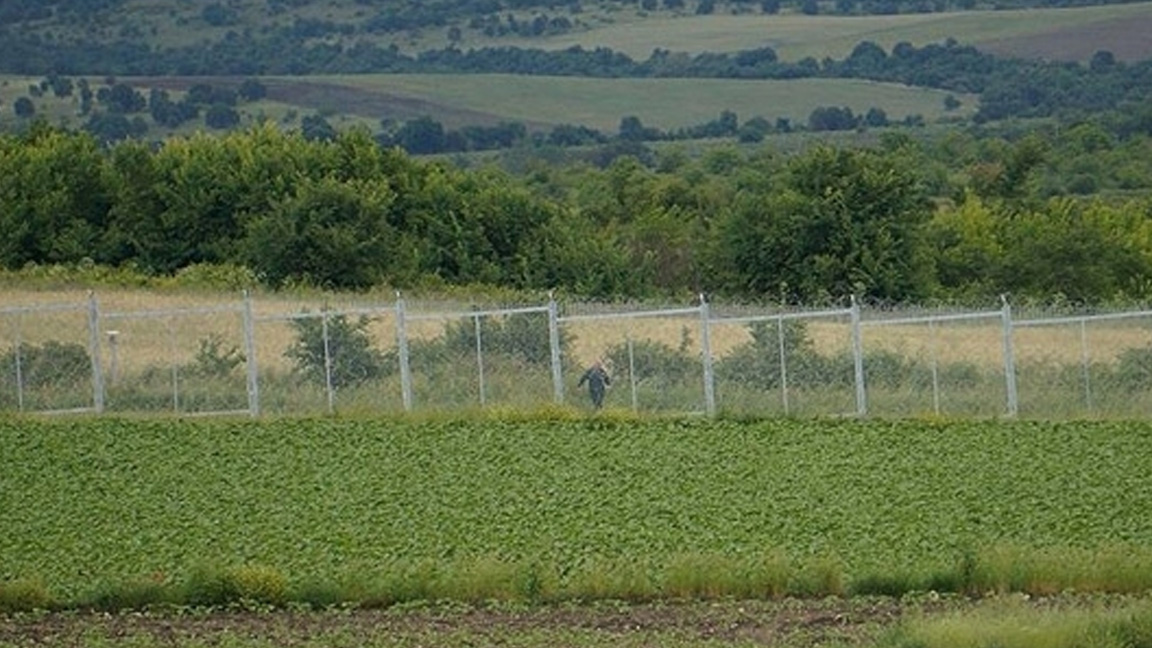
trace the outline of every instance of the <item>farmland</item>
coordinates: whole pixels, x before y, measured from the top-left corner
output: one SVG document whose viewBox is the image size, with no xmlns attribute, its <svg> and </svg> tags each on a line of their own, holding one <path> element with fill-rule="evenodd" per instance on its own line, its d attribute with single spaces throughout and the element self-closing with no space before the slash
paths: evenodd
<svg viewBox="0 0 1152 648">
<path fill-rule="evenodd" d="M 706 51 L 719 52 L 770 46 L 785 60 L 799 60 L 807 56 L 843 58 L 861 41 L 870 40 L 887 49 L 902 41 L 919 46 L 951 38 L 1007 55 L 1034 56 L 1063 60 L 1087 60 L 1098 49 L 1109 49 L 1124 59 L 1137 60 L 1149 57 L 1148 25 L 1152 18 L 1152 2 L 1070 8 L 960 12 L 875 16 L 738 15 L 621 17 L 583 32 L 524 42 L 520 45 L 561 49 L 578 44 L 587 47 L 607 47 L 643 60 L 657 48 L 694 53 Z"/>
<path fill-rule="evenodd" d="M 821 643 L 951 646 L 961 637 L 1015 637 L 1019 628 L 1044 626 L 1052 645 L 1071 645 L 1086 632 L 1146 633 L 1152 575 L 1152 465 L 1146 454 L 1152 427 L 1145 423 L 750 421 L 577 417 L 559 412 L 547 416 L 456 419 L 0 419 L 0 605 L 40 604 L 113 609 L 180 601 L 222 604 L 240 595 L 250 602 L 208 615 L 159 609 L 141 616 L 0 615 L 0 645 L 341 645 L 815 645 Z M 287 601 L 325 605 L 343 601 L 360 610 L 274 614 L 256 611 Z M 948 592 L 994 595 L 981 604 Z M 1031 593 L 1036 603 L 994 594 Z"/>
<path fill-rule="evenodd" d="M 922 586 L 972 553 L 994 563 L 1018 550 L 1066 563 L 1053 573 L 1038 573 L 1032 587 L 1060 587 L 1084 559 L 1111 573 L 1090 576 L 1100 589 L 1132 589 L 1130 579 L 1151 578 L 1152 515 L 1152 464 L 1145 455 L 1152 427 L 1136 423 L 942 423 L 638 420 L 557 416 L 553 419 L 172 421 L 168 420 L 6 420 L 1 423 L 0 505 L 4 579 L 40 579 L 55 597 L 79 601 L 99 586 L 153 576 L 181 583 L 199 566 L 267 565 L 284 573 L 290 585 L 421 573 L 449 594 L 473 591 L 451 579 L 479 570 L 493 580 L 482 593 L 507 599 L 525 595 L 505 580 L 527 564 L 541 571 L 541 596 L 658 596 L 665 592 L 702 593 L 672 577 L 694 565 L 773 564 L 785 571 L 824 570 L 819 588 L 845 592 L 872 578 L 902 578 Z M 614 577 L 633 569 L 629 582 L 615 582 L 601 571 L 608 564 Z"/>
<path fill-rule="evenodd" d="M 373 74 L 363 75 L 264 78 L 269 99 L 242 106 L 245 125 L 268 119 L 290 125 L 310 112 L 334 115 L 333 122 L 343 128 L 359 125 L 378 131 L 382 117 L 403 120 L 429 115 L 451 128 L 516 120 L 538 130 L 565 123 L 582 125 L 605 132 L 614 132 L 625 114 L 637 116 L 645 123 L 663 129 L 685 128 L 713 120 L 723 111 L 732 110 L 746 120 L 758 115 L 773 120 L 779 117 L 801 124 L 816 105 L 847 106 L 862 114 L 874 106 L 883 109 L 894 121 L 918 114 L 931 122 L 970 115 L 975 110 L 976 97 L 960 94 L 961 110 L 944 111 L 944 91 L 856 80 L 815 79 L 754 81 L 722 79 L 604 79 L 484 74 Z M 75 100 L 42 97 L 36 100 L 38 113 L 55 123 L 75 125 L 82 120 Z M 182 93 L 204 79 L 190 78 L 120 79 L 145 91 L 155 87 Z M 39 79 L 1 76 L 0 101 L 9 105 Z"/>
</svg>

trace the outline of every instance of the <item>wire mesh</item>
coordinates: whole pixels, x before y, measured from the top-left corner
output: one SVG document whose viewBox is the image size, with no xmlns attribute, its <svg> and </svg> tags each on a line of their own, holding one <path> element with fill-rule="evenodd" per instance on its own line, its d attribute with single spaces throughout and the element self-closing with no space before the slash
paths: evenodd
<svg viewBox="0 0 1152 648">
<path fill-rule="evenodd" d="M 889 317 L 865 322 L 862 328 L 864 370 L 870 414 L 881 416 L 914 416 L 927 415 L 990 417 L 1004 415 L 1008 407 L 1004 352 L 1004 327 L 1001 310 L 988 312 L 919 314 L 911 317 Z"/>
<path fill-rule="evenodd" d="M 102 313 L 100 334 L 106 409 L 122 412 L 170 412 L 186 414 L 209 414 L 247 411 L 243 314 L 239 304 L 214 308 L 114 313 Z"/>
<path fill-rule="evenodd" d="M 1082 417 L 1137 417 L 1152 414 L 1152 312 L 1136 312 L 1089 316 L 1065 316 L 1028 319 L 1015 322 L 1014 345 L 1020 396 L 1021 415 L 1059 418 Z"/>
<path fill-rule="evenodd" d="M 47 412 L 95 409 L 92 354 L 88 307 L 84 304 L 49 304 L 45 305 L 0 310 L 0 409 L 16 411 Z"/>
<path fill-rule="evenodd" d="M 261 411 L 282 414 L 326 412 L 385 412 L 402 410 L 394 308 L 389 306 L 349 307 L 336 310 L 320 304 L 291 313 L 266 314 L 255 317 L 253 333 Z"/>
<path fill-rule="evenodd" d="M 599 363 L 607 372 L 609 383 L 603 402 L 604 407 L 629 409 L 642 412 L 706 412 L 702 358 L 702 322 L 699 308 L 682 308 L 644 311 L 598 312 L 594 309 L 570 308 L 558 318 L 566 359 L 564 375 L 566 402 L 591 409 L 596 409 L 595 381 L 583 379 L 586 371 Z"/>
<path fill-rule="evenodd" d="M 814 311 L 696 305 L 647 306 L 578 303 L 482 308 L 439 303 L 408 310 L 402 302 L 364 305 L 295 299 L 162 301 L 160 309 L 121 303 L 117 312 L 101 312 L 95 300 L 0 308 L 0 410 L 35 412 L 79 411 L 286 414 L 539 407 L 558 400 L 587 411 L 596 409 L 584 371 L 601 362 L 610 381 L 602 407 L 647 412 L 817 416 L 846 415 L 988 417 L 1019 415 L 1032 418 L 1141 417 L 1152 414 L 1152 312 L 1013 314 L 1006 304 L 1000 310 L 957 312 L 869 308 Z"/>
<path fill-rule="evenodd" d="M 718 406 L 723 411 L 737 414 L 760 415 L 851 415 L 857 411 L 851 317 L 850 309 L 769 315 L 737 315 L 715 318 L 710 322 Z"/>
</svg>

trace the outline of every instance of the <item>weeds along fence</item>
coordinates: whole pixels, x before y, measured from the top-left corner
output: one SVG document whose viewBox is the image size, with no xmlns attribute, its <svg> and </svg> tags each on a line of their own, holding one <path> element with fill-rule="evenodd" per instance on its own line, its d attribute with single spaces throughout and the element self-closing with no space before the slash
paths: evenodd
<svg viewBox="0 0 1152 648">
<path fill-rule="evenodd" d="M 481 309 L 439 304 L 412 305 L 399 298 L 389 304 L 339 306 L 241 298 L 160 308 L 102 308 L 95 294 L 75 302 L 0 307 L 0 412 L 168 412 L 182 415 L 445 411 L 485 408 L 528 409 L 560 403 L 591 410 L 591 401 L 581 378 L 588 366 L 601 361 L 611 378 L 604 407 L 642 412 L 791 416 L 1142 417 L 1152 413 L 1152 311 L 1086 314 L 1014 313 L 1007 302 L 987 311 L 963 312 L 863 309 L 853 300 L 848 307 L 820 310 L 775 310 L 707 304 L 652 309 L 602 304 L 549 302 L 512 308 Z"/>
</svg>

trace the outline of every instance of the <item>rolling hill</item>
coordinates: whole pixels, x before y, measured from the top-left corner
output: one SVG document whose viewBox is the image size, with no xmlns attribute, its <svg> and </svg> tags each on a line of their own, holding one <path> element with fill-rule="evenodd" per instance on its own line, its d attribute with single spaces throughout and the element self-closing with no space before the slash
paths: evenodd
<svg viewBox="0 0 1152 648">
<path fill-rule="evenodd" d="M 876 106 L 894 120 L 918 114 L 928 122 L 972 115 L 978 97 L 955 92 L 961 108 L 945 111 L 947 92 L 850 79 L 746 80 L 722 79 L 603 79 L 495 74 L 364 75 L 264 77 L 269 93 L 264 101 L 242 107 L 241 123 L 269 117 L 291 127 L 307 114 L 320 114 L 339 127 L 360 123 L 377 130 L 382 120 L 403 121 L 428 115 L 448 128 L 516 121 L 535 131 L 570 123 L 614 133 L 623 116 L 636 115 L 646 124 L 663 129 L 687 128 L 715 118 L 723 110 L 735 111 L 743 120 L 755 116 L 803 121 L 816 106 L 847 106 L 860 114 Z M 504 46 L 552 50 L 605 47 L 642 61 L 656 49 L 683 53 L 730 52 L 769 46 L 784 60 L 845 58 L 860 41 L 872 41 L 886 49 L 904 41 L 918 46 L 954 39 L 1003 56 L 1023 56 L 1054 60 L 1086 60 L 1099 50 L 1110 50 L 1120 61 L 1152 58 L 1152 2 L 1072 8 L 960 11 L 882 15 L 806 15 L 792 10 L 771 16 L 732 2 L 709 15 L 695 15 L 690 11 L 642 11 L 635 5 L 603 1 L 575 11 L 571 5 L 549 11 L 569 17 L 573 27 L 558 34 L 527 38 L 518 35 L 492 36 L 465 25 L 454 40 L 459 49 Z M 50 45 L 84 37 L 97 42 L 129 39 L 158 49 L 230 39 L 239 31 L 260 35 L 275 29 L 318 30 L 308 43 L 325 43 L 337 50 L 368 40 L 411 53 L 445 47 L 450 27 L 383 31 L 360 30 L 373 14 L 364 4 L 350 1 L 272 3 L 238 0 L 228 3 L 231 15 L 219 24 L 211 24 L 204 6 L 160 0 L 125 0 L 97 14 L 85 25 L 59 18 L 29 21 L 18 26 Z M 74 126 L 84 123 L 75 99 L 38 96 L 28 90 L 39 78 L 6 76 L 0 87 L 0 124 L 13 122 L 10 106 L 20 97 L 32 93 L 36 113 L 54 122 Z M 147 93 L 150 88 L 166 88 L 177 96 L 192 86 L 212 79 L 173 77 L 122 80 Z M 518 13 L 522 19 L 542 12 L 533 8 Z M 237 84 L 238 77 L 214 81 Z M 93 88 L 107 80 L 92 78 Z"/>
</svg>

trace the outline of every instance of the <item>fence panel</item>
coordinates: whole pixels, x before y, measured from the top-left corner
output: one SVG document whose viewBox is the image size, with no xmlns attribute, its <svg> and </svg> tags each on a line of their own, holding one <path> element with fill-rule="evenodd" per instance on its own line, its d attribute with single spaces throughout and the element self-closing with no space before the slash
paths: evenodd
<svg viewBox="0 0 1152 648">
<path fill-rule="evenodd" d="M 758 314 L 729 311 L 711 321 L 711 330 L 717 403 L 721 411 L 752 415 L 854 415 L 857 410 L 851 316 L 852 310 L 843 309 L 802 313 Z"/>
<path fill-rule="evenodd" d="M 499 310 L 479 310 L 450 313 L 418 313 L 407 311 L 404 324 L 412 379 L 412 397 L 414 409 L 453 409 L 483 407 L 534 407 L 553 402 L 548 310 L 547 306 Z"/>
<path fill-rule="evenodd" d="M 1004 323 L 1002 310 L 979 313 L 942 313 L 875 319 L 863 323 L 864 367 L 870 414 L 881 416 L 937 415 L 991 417 L 1009 412 L 1004 350 Z"/>
<path fill-rule="evenodd" d="M 451 304 L 430 304 L 409 311 L 403 304 L 339 307 L 277 299 L 223 301 L 201 307 L 101 312 L 94 296 L 83 302 L 0 308 L 0 411 L 55 412 L 77 411 L 308 414 L 327 412 L 391 412 L 499 407 L 528 409 L 561 401 L 589 411 L 593 406 L 580 377 L 596 360 L 605 362 L 613 381 L 604 406 L 647 412 L 817 416 L 908 416 L 1143 417 L 1152 414 L 1152 311 L 1066 316 L 1013 317 L 1009 307 L 987 312 L 869 311 L 862 320 L 858 309 L 780 312 L 707 305 L 650 310 L 602 304 L 550 304 L 522 308 L 454 310 Z"/>
<path fill-rule="evenodd" d="M 1014 345 L 1020 389 L 1020 410 L 1022 415 L 1049 418 L 1090 417 L 1137 417 L 1152 414 L 1152 312 L 1134 312 L 1092 316 L 1054 317 L 1020 320 L 1015 323 Z"/>
<path fill-rule="evenodd" d="M 216 308 L 102 313 L 100 318 L 106 406 L 109 410 L 123 412 L 169 412 L 195 414 L 247 412 L 244 330 L 243 311 L 240 304 Z"/>
<path fill-rule="evenodd" d="M 313 309 L 306 308 L 294 313 L 261 314 L 255 317 L 253 337 L 256 349 L 260 411 L 269 413 L 364 412 L 395 412 L 403 410 L 396 343 L 396 317 L 394 309 L 387 306 L 331 310 L 321 306 Z"/>
<path fill-rule="evenodd" d="M 700 308 L 683 308 L 663 310 L 612 312 L 584 305 L 567 308 L 559 320 L 561 343 L 565 350 L 564 375 L 566 403 L 592 408 L 588 385 L 579 385 L 582 374 L 598 360 L 604 364 L 612 380 L 604 401 L 605 407 L 630 409 L 643 412 L 707 412 L 702 355 L 702 322 Z"/>
<path fill-rule="evenodd" d="M 0 410 L 35 412 L 45 412 L 99 409 L 95 393 L 93 358 L 93 339 L 90 323 L 90 306 L 83 302 L 0 309 Z"/>
</svg>

